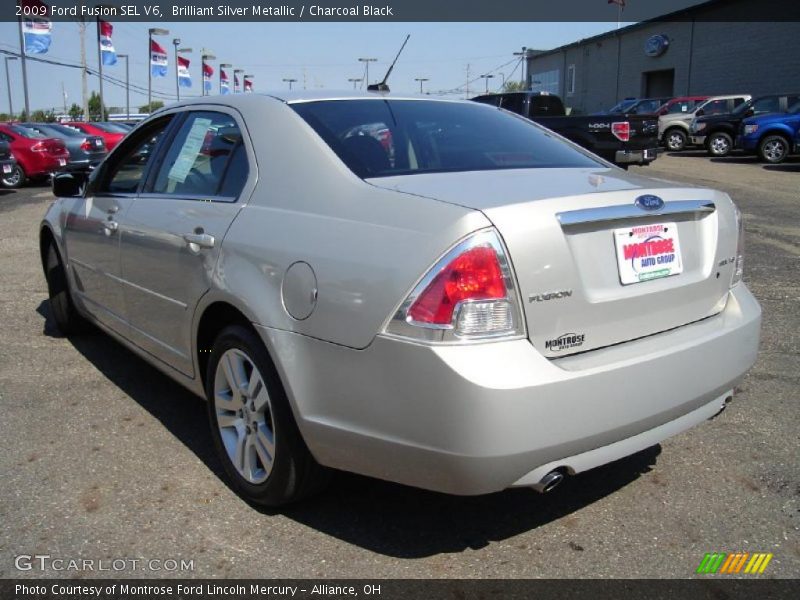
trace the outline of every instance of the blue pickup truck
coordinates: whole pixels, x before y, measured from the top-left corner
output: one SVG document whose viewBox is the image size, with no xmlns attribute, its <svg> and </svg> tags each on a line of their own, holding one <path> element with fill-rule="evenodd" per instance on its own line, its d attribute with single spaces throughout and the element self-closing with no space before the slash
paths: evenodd
<svg viewBox="0 0 800 600">
<path fill-rule="evenodd" d="M 790 154 L 800 152 L 800 102 L 793 104 L 784 114 L 772 113 L 746 119 L 741 123 L 736 145 L 747 153 L 756 154 L 765 162 L 776 164 L 782 162 Z"/>
</svg>

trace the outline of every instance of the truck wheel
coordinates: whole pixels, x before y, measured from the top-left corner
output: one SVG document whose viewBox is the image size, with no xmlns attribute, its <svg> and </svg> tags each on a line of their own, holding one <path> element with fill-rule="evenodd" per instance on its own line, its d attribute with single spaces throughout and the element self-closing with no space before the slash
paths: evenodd
<svg viewBox="0 0 800 600">
<path fill-rule="evenodd" d="M 788 141 L 783 136 L 777 135 L 766 136 L 760 143 L 758 149 L 760 158 L 764 161 L 772 164 L 776 164 L 782 162 L 786 158 L 790 151 L 790 146 Z"/>
<path fill-rule="evenodd" d="M 12 188 L 12 189 L 21 187 L 25 182 L 27 178 L 22 168 L 17 164 L 12 167 L 11 173 L 6 174 L 4 173 L 1 180 L 2 184 L 5 188 Z"/>
<path fill-rule="evenodd" d="M 680 129 L 674 128 L 667 131 L 665 135 L 665 144 L 668 149 L 672 151 L 681 151 L 686 147 L 687 139 L 687 134 Z"/>
<path fill-rule="evenodd" d="M 716 132 L 710 136 L 707 142 L 707 151 L 708 155 L 716 157 L 723 157 L 728 155 L 731 151 L 733 147 L 733 140 L 729 134 L 722 132 Z"/>
</svg>

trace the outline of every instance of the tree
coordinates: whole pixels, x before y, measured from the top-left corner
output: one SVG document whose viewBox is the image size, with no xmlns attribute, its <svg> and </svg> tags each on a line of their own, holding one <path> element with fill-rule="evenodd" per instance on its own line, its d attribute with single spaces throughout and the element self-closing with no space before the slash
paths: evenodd
<svg viewBox="0 0 800 600">
<path fill-rule="evenodd" d="M 139 114 L 147 114 L 151 113 L 160 108 L 164 107 L 164 102 L 156 100 L 151 101 L 149 105 L 144 105 L 139 107 Z"/>
<path fill-rule="evenodd" d="M 103 120 L 101 113 L 101 106 L 99 94 L 93 91 L 90 96 L 88 101 L 89 119 L 93 121 Z M 103 106 L 103 114 L 107 116 L 108 112 L 105 106 Z"/>
<path fill-rule="evenodd" d="M 81 107 L 77 103 L 73 103 L 69 109 L 68 113 L 71 119 L 75 121 L 82 119 L 83 115 L 83 111 Z"/>
<path fill-rule="evenodd" d="M 503 92 L 517 92 L 526 90 L 525 84 L 519 81 L 513 80 L 507 80 L 503 87 Z"/>
<path fill-rule="evenodd" d="M 40 123 L 55 122 L 56 120 L 56 116 L 53 110 L 46 111 L 39 109 L 32 112 L 30 120 L 34 122 L 42 122 Z"/>
<path fill-rule="evenodd" d="M 11 115 L 10 115 L 7 113 L 0 113 L 0 122 L 6 122 L 12 120 Z"/>
</svg>

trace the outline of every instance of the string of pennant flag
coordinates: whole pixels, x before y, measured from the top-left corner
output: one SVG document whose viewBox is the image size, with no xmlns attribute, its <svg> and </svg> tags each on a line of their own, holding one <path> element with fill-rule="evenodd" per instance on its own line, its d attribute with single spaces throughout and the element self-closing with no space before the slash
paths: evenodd
<svg viewBox="0 0 800 600">
<path fill-rule="evenodd" d="M 45 54 L 49 51 L 53 33 L 53 22 L 48 18 L 50 6 L 41 0 L 18 0 L 20 6 L 29 10 L 22 13 L 36 16 L 21 16 L 21 26 L 24 47 L 19 51 L 26 55 Z M 113 66 L 117 64 L 117 56 L 113 41 L 113 24 L 98 17 L 98 41 L 102 66 Z M 152 78 L 166 77 L 169 69 L 169 59 L 166 50 L 151 37 L 150 42 L 150 74 Z M 235 71 L 233 89 L 231 89 L 229 76 L 225 69 L 220 68 L 219 77 L 219 93 L 224 94 L 246 92 L 253 92 L 253 77 L 248 75 L 244 76 L 241 82 Z M 192 87 L 192 77 L 189 69 L 191 60 L 177 55 L 176 65 L 178 81 L 181 87 Z M 202 65 L 202 85 L 205 93 L 211 93 L 213 85 L 212 81 L 215 71 L 211 65 L 204 61 Z"/>
</svg>

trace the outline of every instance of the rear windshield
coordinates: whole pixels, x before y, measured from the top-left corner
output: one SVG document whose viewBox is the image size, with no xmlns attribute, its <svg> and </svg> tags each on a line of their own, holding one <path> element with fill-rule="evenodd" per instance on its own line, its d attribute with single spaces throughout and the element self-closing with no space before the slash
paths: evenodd
<svg viewBox="0 0 800 600">
<path fill-rule="evenodd" d="M 39 129 L 46 132 L 49 130 L 53 132 L 59 133 L 71 137 L 84 137 L 85 134 L 73 128 L 57 124 L 49 124 Z"/>
<path fill-rule="evenodd" d="M 550 133 L 527 120 L 507 112 L 480 104 L 417 100 L 366 99 L 362 100 L 333 100 L 291 104 L 292 108 L 311 126 L 357 176 L 363 178 L 422 173 L 534 168 L 598 167 L 601 163 L 558 139 Z"/>
<path fill-rule="evenodd" d="M 93 123 L 93 125 L 102 131 L 109 133 L 126 133 L 130 130 L 115 123 L 106 123 L 100 122 L 98 123 Z"/>
<path fill-rule="evenodd" d="M 15 133 L 23 137 L 31 139 L 41 139 L 47 137 L 40 132 L 23 126 L 12 125 L 8 127 Z"/>
</svg>

